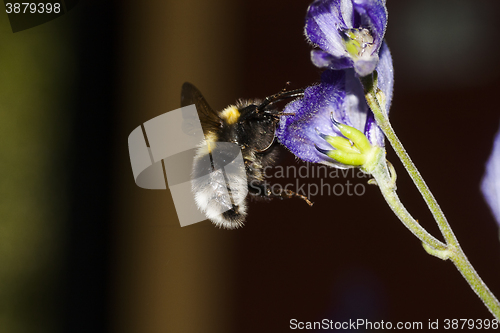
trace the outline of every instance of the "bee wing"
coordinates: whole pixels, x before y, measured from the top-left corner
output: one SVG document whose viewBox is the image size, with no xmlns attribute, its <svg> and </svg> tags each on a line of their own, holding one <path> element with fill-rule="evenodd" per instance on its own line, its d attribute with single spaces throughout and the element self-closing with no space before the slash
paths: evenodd
<svg viewBox="0 0 500 333">
<path fill-rule="evenodd" d="M 218 115 L 209 105 L 199 90 L 195 86 L 188 82 L 185 82 L 182 87 L 181 96 L 181 108 L 190 105 L 195 104 L 200 122 L 203 129 L 204 134 L 217 131 L 221 127 L 222 122 Z M 198 121 L 191 116 L 184 116 L 183 131 L 191 135 L 196 135 L 196 128 L 199 128 Z"/>
</svg>

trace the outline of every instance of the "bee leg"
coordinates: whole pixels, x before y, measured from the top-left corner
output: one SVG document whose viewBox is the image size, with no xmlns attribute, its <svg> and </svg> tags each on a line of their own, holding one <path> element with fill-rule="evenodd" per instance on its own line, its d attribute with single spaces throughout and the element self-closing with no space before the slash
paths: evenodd
<svg viewBox="0 0 500 333">
<path fill-rule="evenodd" d="M 306 196 L 299 194 L 290 190 L 284 189 L 286 190 L 281 191 L 281 197 L 284 198 L 289 198 L 296 197 L 300 198 L 306 202 L 309 206 L 312 206 L 313 204 Z"/>
<path fill-rule="evenodd" d="M 257 108 L 257 112 L 261 112 L 267 109 L 274 104 L 275 104 L 286 99 L 288 99 L 298 97 L 303 97 L 304 95 L 304 89 L 299 89 L 288 91 L 287 92 L 285 87 L 285 90 L 271 96 L 266 97 L 264 101 Z"/>
<path fill-rule="evenodd" d="M 263 198 L 268 199 L 278 198 L 283 200 L 284 199 L 289 199 L 295 197 L 297 197 L 303 200 L 310 206 L 314 204 L 305 196 L 297 193 L 287 189 L 285 189 L 280 186 L 271 190 L 271 186 L 267 183 L 257 183 L 251 182 L 249 188 L 249 193 L 255 196 Z"/>
<path fill-rule="evenodd" d="M 295 197 L 297 197 L 303 200 L 310 206 L 314 204 L 305 196 L 297 193 L 287 189 L 283 189 L 282 187 L 279 187 L 279 192 L 272 191 L 268 188 L 266 193 L 268 197 L 272 198 L 289 199 Z"/>
</svg>

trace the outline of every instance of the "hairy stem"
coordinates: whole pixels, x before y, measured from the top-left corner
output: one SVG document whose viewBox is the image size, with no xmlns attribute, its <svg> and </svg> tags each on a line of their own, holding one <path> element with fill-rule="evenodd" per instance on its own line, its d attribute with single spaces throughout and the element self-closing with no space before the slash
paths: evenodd
<svg viewBox="0 0 500 333">
<path fill-rule="evenodd" d="M 384 102 L 385 98 L 376 88 L 376 80 L 371 75 L 361 79 L 364 87 L 366 100 L 374 115 L 378 125 L 385 134 L 425 201 L 437 223 L 442 234 L 446 241 L 446 245 L 434 238 L 411 217 L 397 197 L 394 185 L 389 178 L 385 161 L 380 161 L 374 170 L 370 170 L 381 190 L 384 197 L 391 208 L 400 219 L 423 243 L 425 249 L 428 253 L 444 260 L 449 259 L 453 262 L 462 275 L 474 291 L 481 299 L 492 314 L 500 321 L 500 303 L 482 280 L 468 260 L 461 247 L 439 205 L 395 133 L 389 121 Z"/>
<path fill-rule="evenodd" d="M 370 77 L 366 77 L 362 80 L 365 90 L 365 97 L 374 115 L 378 125 L 382 130 L 397 154 L 426 203 L 435 219 L 443 236 L 448 244 L 457 242 L 456 238 L 446 219 L 446 218 L 439 205 L 416 167 L 407 153 L 402 144 L 396 135 L 389 121 L 387 113 L 382 105 L 379 101 L 375 85 L 377 83 Z"/>
<path fill-rule="evenodd" d="M 401 202 L 396 192 L 394 183 L 389 173 L 385 159 L 385 150 L 381 149 L 380 150 L 374 162 L 376 162 L 368 168 L 364 167 L 365 171 L 370 173 L 374 178 L 381 191 L 384 198 L 390 207 L 408 229 L 421 241 L 432 249 L 439 251 L 446 251 L 447 249 L 446 245 L 427 232 L 409 213 Z"/>
</svg>

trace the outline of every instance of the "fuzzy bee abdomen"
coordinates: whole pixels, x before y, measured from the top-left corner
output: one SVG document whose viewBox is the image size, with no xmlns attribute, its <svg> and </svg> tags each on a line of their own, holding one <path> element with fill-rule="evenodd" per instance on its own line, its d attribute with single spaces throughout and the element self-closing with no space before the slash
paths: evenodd
<svg viewBox="0 0 500 333">
<path fill-rule="evenodd" d="M 211 220 L 219 227 L 230 229 L 234 229 L 242 226 L 247 214 L 246 203 L 246 199 L 248 192 L 248 187 L 245 167 L 239 146 L 229 143 L 224 143 L 218 142 L 217 147 L 212 153 L 197 157 L 193 166 L 193 176 L 191 182 L 192 190 L 195 195 L 195 201 L 199 209 Z"/>
</svg>

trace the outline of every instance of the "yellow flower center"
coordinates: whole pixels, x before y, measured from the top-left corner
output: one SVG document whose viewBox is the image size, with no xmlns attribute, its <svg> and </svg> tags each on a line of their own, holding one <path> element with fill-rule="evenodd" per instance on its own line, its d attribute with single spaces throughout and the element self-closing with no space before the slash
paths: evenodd
<svg viewBox="0 0 500 333">
<path fill-rule="evenodd" d="M 369 58 L 372 52 L 375 45 L 373 42 L 373 38 L 371 35 L 369 30 L 365 28 L 360 29 L 350 29 L 344 30 L 344 43 L 346 50 L 351 56 L 355 60 L 362 58 Z"/>
</svg>

